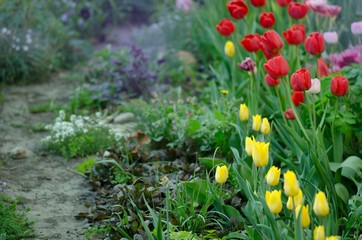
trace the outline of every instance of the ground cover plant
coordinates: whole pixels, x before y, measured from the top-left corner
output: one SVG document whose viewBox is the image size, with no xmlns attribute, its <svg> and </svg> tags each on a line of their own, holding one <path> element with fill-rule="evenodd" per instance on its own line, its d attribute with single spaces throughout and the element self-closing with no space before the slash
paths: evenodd
<svg viewBox="0 0 362 240">
<path fill-rule="evenodd" d="M 19 211 L 17 205 L 17 201 L 13 200 L 6 192 L 9 188 L 9 184 L 5 182 L 0 182 L 0 239 L 7 239 L 11 240 L 13 239 L 28 238 L 33 236 L 33 231 L 30 227 L 31 223 L 26 216 L 26 212 Z"/>
</svg>

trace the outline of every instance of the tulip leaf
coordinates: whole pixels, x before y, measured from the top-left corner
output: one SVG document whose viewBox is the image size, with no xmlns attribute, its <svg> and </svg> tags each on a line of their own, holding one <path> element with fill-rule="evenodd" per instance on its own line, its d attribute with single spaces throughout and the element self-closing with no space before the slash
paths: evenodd
<svg viewBox="0 0 362 240">
<path fill-rule="evenodd" d="M 340 168 L 341 170 L 341 175 L 355 182 L 356 176 L 356 175 L 360 178 L 362 178 L 362 159 L 356 156 L 351 156 L 341 163 L 330 163 L 330 167 L 332 171 L 337 172 Z"/>
<path fill-rule="evenodd" d="M 226 166 L 230 165 L 225 161 L 221 159 L 216 158 L 212 158 L 204 157 L 202 158 L 198 158 L 199 161 L 201 165 L 205 166 L 207 169 L 211 169 L 215 167 L 215 166 L 222 165 L 228 165 Z"/>
<path fill-rule="evenodd" d="M 227 217 L 231 220 L 237 224 L 238 224 L 245 221 L 244 220 L 239 211 L 233 207 L 229 205 L 223 205 L 222 208 Z"/>
<path fill-rule="evenodd" d="M 209 197 L 213 196 L 208 193 L 209 188 L 208 183 L 206 180 L 193 180 L 195 181 L 187 182 L 182 183 L 184 184 L 186 188 L 186 192 L 190 195 L 192 200 L 201 204 L 205 203 Z"/>
<path fill-rule="evenodd" d="M 336 192 L 338 197 L 346 204 L 348 203 L 349 197 L 349 193 L 347 189 L 344 185 L 340 183 L 336 183 L 335 186 Z"/>
</svg>

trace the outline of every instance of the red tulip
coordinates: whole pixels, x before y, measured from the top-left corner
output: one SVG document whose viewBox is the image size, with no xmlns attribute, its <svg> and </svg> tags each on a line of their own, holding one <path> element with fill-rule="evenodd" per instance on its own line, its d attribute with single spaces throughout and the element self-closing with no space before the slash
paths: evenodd
<svg viewBox="0 0 362 240">
<path fill-rule="evenodd" d="M 290 108 L 288 109 L 284 112 L 284 115 L 285 119 L 290 120 L 294 120 L 296 118 L 294 113 L 292 109 Z"/>
<path fill-rule="evenodd" d="M 305 17 L 308 12 L 308 6 L 306 4 L 297 2 L 291 2 L 288 7 L 288 12 L 291 17 L 295 19 L 300 19 L 304 17 Z"/>
<path fill-rule="evenodd" d="M 329 76 L 329 71 L 328 66 L 324 60 L 323 58 L 318 58 L 317 66 L 318 68 L 318 77 L 320 77 L 320 78 L 325 76 Z"/>
<path fill-rule="evenodd" d="M 310 89 L 311 85 L 311 78 L 309 70 L 302 68 L 301 68 L 291 75 L 290 83 L 291 83 L 292 88 L 296 91 L 302 91 Z"/>
<path fill-rule="evenodd" d="M 242 41 L 240 42 L 243 47 L 249 52 L 255 52 L 259 50 L 260 48 L 260 36 L 257 34 L 248 34 L 250 35 L 246 35 Z"/>
<path fill-rule="evenodd" d="M 233 23 L 230 19 L 226 18 L 219 22 L 219 23 L 216 27 L 216 28 L 220 34 L 224 36 L 228 36 L 232 34 L 235 30 L 235 27 Z"/>
<path fill-rule="evenodd" d="M 325 49 L 325 45 L 323 35 L 318 32 L 313 32 L 307 37 L 304 44 L 305 46 L 306 51 L 312 55 L 318 55 L 322 53 Z"/>
<path fill-rule="evenodd" d="M 293 45 L 298 45 L 304 42 L 304 41 L 306 34 L 305 29 L 305 25 L 303 24 L 293 24 L 292 27 L 283 32 L 283 35 L 286 40 L 288 44 Z"/>
<path fill-rule="evenodd" d="M 281 49 L 283 45 L 283 42 L 279 34 L 274 30 L 270 30 L 266 32 L 261 36 L 261 46 L 260 46 L 264 54 L 267 59 L 270 59 L 276 56 L 278 56 Z"/>
<path fill-rule="evenodd" d="M 250 3 L 255 7 L 260 7 L 265 5 L 266 4 L 266 0 L 250 0 Z"/>
<path fill-rule="evenodd" d="M 289 71 L 289 67 L 288 63 L 284 57 L 282 56 L 277 56 L 273 58 L 268 60 L 266 64 L 264 64 L 264 68 L 266 71 L 272 78 L 277 79 L 279 78 L 287 75 Z"/>
<path fill-rule="evenodd" d="M 300 105 L 300 103 L 303 103 L 304 101 L 304 92 L 302 91 L 293 91 L 292 95 L 291 97 L 293 102 L 296 107 Z"/>
<path fill-rule="evenodd" d="M 288 5 L 292 0 L 278 0 L 276 1 L 279 6 L 284 7 Z"/>
<path fill-rule="evenodd" d="M 259 21 L 260 21 L 261 26 L 265 28 L 269 28 L 273 26 L 275 22 L 275 18 L 273 13 L 271 12 L 262 12 L 260 15 Z"/>
<path fill-rule="evenodd" d="M 345 77 L 341 76 L 337 76 L 332 78 L 330 87 L 331 91 L 332 94 L 338 96 L 343 96 L 348 92 L 349 84 L 348 80 Z"/>
<path fill-rule="evenodd" d="M 235 19 L 242 19 L 248 12 L 248 8 L 246 4 L 243 0 L 233 0 L 229 2 L 228 2 L 226 6 L 231 16 Z"/>
<path fill-rule="evenodd" d="M 280 80 L 278 79 L 276 79 L 272 77 L 268 74 L 266 74 L 265 79 L 266 84 L 271 87 L 278 85 L 280 82 Z"/>
</svg>

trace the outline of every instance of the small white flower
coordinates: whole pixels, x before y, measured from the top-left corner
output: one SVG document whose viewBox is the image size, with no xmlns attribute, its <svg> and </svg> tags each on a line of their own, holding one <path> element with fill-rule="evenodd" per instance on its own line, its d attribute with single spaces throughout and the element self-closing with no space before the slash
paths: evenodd
<svg viewBox="0 0 362 240">
<path fill-rule="evenodd" d="M 7 33 L 7 28 L 2 28 L 2 33 L 5 34 Z"/>
<path fill-rule="evenodd" d="M 29 49 L 29 47 L 25 45 L 24 44 L 23 49 L 26 53 Z"/>
<path fill-rule="evenodd" d="M 312 79 L 311 80 L 311 88 L 306 91 L 309 93 L 314 94 L 318 94 L 320 91 L 321 87 L 320 80 L 316 78 Z"/>
<path fill-rule="evenodd" d="M 65 118 L 65 111 L 64 110 L 60 110 L 59 113 L 59 115 L 60 119 L 64 120 Z"/>
<path fill-rule="evenodd" d="M 15 49 L 17 50 L 15 51 L 17 51 L 21 50 L 20 49 L 19 45 L 18 47 L 17 45 Z"/>
</svg>

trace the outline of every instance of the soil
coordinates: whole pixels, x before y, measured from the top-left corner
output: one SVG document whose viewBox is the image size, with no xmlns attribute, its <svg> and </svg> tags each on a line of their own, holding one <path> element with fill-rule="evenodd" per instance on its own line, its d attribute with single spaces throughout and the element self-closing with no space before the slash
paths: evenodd
<svg viewBox="0 0 362 240">
<path fill-rule="evenodd" d="M 48 124 L 54 122 L 55 114 L 50 112 L 40 113 L 31 113 L 29 109 L 36 104 L 54 102 L 59 104 L 67 102 L 73 91 L 75 83 L 65 78 L 65 74 L 53 77 L 51 81 L 37 83 L 25 86 L 9 86 L 3 89 L 5 99 L 0 110 L 0 162 L 2 166 L 0 170 L 0 180 L 7 182 L 11 185 L 8 194 L 14 197 L 22 197 L 22 207 L 30 210 L 27 214 L 30 220 L 34 221 L 35 239 L 83 239 L 82 230 L 85 226 L 86 222 L 78 220 L 74 217 L 79 213 L 88 211 L 84 205 L 85 199 L 91 196 L 87 180 L 82 176 L 71 171 L 80 160 L 67 160 L 58 156 L 50 155 L 42 150 L 40 140 L 48 133 L 32 132 L 32 125 L 42 123 Z M 18 159 L 13 159 L 10 155 L 11 150 L 18 146 L 26 150 L 26 158 Z"/>
</svg>

